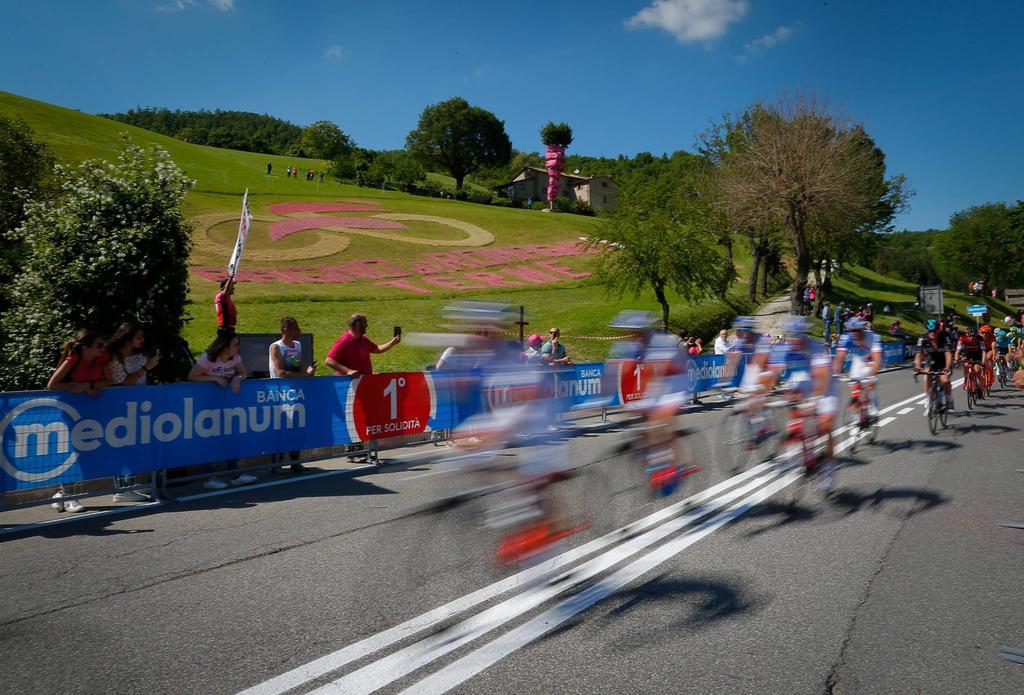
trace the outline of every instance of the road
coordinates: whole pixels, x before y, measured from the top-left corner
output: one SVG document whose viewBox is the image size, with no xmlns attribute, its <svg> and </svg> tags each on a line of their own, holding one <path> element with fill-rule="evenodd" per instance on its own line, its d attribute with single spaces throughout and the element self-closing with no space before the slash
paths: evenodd
<svg viewBox="0 0 1024 695">
<path fill-rule="evenodd" d="M 107 517 L 1 541 L 0 666 L 6 693 L 327 693 L 389 692 L 530 693 L 1024 693 L 1024 668 L 998 657 L 1000 645 L 1024 646 L 1020 565 L 1024 531 L 998 527 L 1001 521 L 1023 521 L 1020 424 L 1024 393 L 1000 391 L 970 414 L 959 412 L 939 436 L 930 436 L 908 371 L 883 374 L 879 387 L 886 414 L 878 443 L 842 453 L 837 491 L 827 501 L 810 492 L 790 511 L 791 474 L 769 465 L 733 477 L 715 458 L 726 408 L 716 404 L 683 417 L 707 466 L 682 495 L 636 511 L 630 533 L 613 533 L 623 510 L 595 502 L 594 473 L 570 480 L 572 513 L 590 513 L 594 527 L 572 538 L 559 555 L 524 575 L 498 575 L 452 517 L 430 522 L 416 511 L 455 484 L 433 466 L 388 466 L 360 477 L 330 477 L 161 507 L 137 516 Z M 568 438 L 568 459 L 582 471 L 610 471 L 622 429 Z M 689 495 L 699 496 L 688 512 L 679 501 Z"/>
</svg>

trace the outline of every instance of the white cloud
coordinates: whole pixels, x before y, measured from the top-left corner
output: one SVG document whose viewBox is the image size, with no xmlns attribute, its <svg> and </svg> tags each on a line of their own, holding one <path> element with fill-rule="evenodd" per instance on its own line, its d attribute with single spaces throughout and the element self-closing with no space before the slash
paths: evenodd
<svg viewBox="0 0 1024 695">
<path fill-rule="evenodd" d="M 343 55 L 342 48 L 336 44 L 326 48 L 323 54 L 324 59 L 332 61 L 340 61 Z"/>
<path fill-rule="evenodd" d="M 158 6 L 156 9 L 163 12 L 180 12 L 196 5 L 196 0 L 172 0 L 169 4 Z M 215 8 L 222 11 L 229 11 L 234 9 L 234 0 L 209 0 L 209 3 Z"/>
<path fill-rule="evenodd" d="M 633 29 L 646 29 L 651 28 L 662 29 L 674 35 L 680 43 L 710 41 L 724 35 L 729 25 L 743 18 L 749 10 L 748 0 L 655 0 L 651 5 L 643 9 L 626 21 L 626 26 Z"/>
<path fill-rule="evenodd" d="M 761 37 L 751 42 L 746 44 L 746 50 L 750 53 L 754 53 L 772 48 L 781 43 L 786 41 L 791 38 L 795 31 L 794 27 L 780 26 L 772 33 Z"/>
</svg>

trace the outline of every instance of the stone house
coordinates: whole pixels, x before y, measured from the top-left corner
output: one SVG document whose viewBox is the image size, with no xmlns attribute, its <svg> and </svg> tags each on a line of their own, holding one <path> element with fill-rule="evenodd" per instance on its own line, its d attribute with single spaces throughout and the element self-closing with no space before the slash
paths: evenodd
<svg viewBox="0 0 1024 695">
<path fill-rule="evenodd" d="M 595 210 L 607 209 L 616 205 L 619 197 L 619 188 L 610 176 L 584 176 L 563 172 L 559 181 L 559 195 L 572 201 L 581 200 L 587 202 Z M 519 201 L 546 201 L 547 197 L 548 175 L 546 169 L 535 167 L 526 167 L 511 181 L 491 189 L 499 196 Z"/>
</svg>

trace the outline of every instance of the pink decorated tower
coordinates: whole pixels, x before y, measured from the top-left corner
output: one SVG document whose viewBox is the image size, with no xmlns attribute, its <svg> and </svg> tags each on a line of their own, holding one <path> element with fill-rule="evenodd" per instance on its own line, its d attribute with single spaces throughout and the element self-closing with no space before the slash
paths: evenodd
<svg viewBox="0 0 1024 695">
<path fill-rule="evenodd" d="M 553 204 L 558 195 L 561 174 L 565 166 L 565 151 L 572 141 L 572 129 L 565 123 L 557 123 L 549 122 L 540 131 L 542 140 L 546 147 L 545 164 L 548 176 L 547 197 L 549 211 L 553 209 Z"/>
</svg>

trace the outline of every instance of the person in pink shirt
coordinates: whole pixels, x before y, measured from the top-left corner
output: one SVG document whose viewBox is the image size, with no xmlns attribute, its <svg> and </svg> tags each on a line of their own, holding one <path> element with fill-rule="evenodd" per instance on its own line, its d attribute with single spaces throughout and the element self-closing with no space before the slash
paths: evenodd
<svg viewBox="0 0 1024 695">
<path fill-rule="evenodd" d="M 336 341 L 328 353 L 325 364 L 336 371 L 337 375 L 347 375 L 354 378 L 364 374 L 372 374 L 373 370 L 370 355 L 384 353 L 401 342 L 401 336 L 397 335 L 383 345 L 378 345 L 366 337 L 368 322 L 365 315 L 357 313 L 351 316 L 348 322 L 349 329 Z"/>
</svg>

